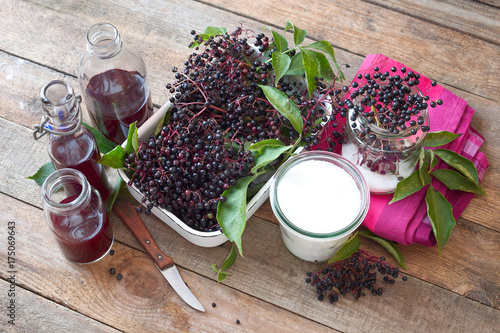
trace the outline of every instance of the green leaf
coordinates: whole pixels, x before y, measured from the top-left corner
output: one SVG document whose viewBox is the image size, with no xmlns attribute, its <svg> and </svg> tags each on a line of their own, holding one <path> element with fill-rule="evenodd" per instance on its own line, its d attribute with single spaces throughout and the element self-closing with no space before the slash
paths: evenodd
<svg viewBox="0 0 500 333">
<path fill-rule="evenodd" d="M 218 283 L 219 283 L 226 279 L 226 277 L 232 275 L 230 272 L 224 271 L 220 269 L 217 268 L 216 264 L 212 264 L 211 266 L 213 271 L 218 274 L 217 279 Z"/>
<path fill-rule="evenodd" d="M 227 29 L 224 27 L 217 27 L 209 26 L 205 28 L 204 33 L 205 34 L 211 36 L 221 35 L 225 35 L 227 33 Z"/>
<path fill-rule="evenodd" d="M 423 146 L 428 147 L 436 147 L 441 146 L 453 141 L 461 135 L 460 133 L 454 133 L 446 131 L 440 131 L 436 132 L 431 132 L 427 133 L 425 140 L 424 138 Z"/>
<path fill-rule="evenodd" d="M 430 156 L 425 149 L 422 149 L 419 156 L 419 177 L 421 181 L 424 186 L 428 184 L 432 181 L 432 179 L 429 173 L 430 157 Z"/>
<path fill-rule="evenodd" d="M 326 56 L 322 53 L 317 52 L 313 51 L 319 63 L 320 67 L 320 76 L 324 78 L 324 81 L 333 81 L 335 77 L 335 75 Z"/>
<path fill-rule="evenodd" d="M 391 204 L 417 192 L 424 187 L 420 179 L 419 174 L 419 170 L 415 170 L 410 176 L 397 183 L 396 189 L 394 193 L 393 198 L 388 204 Z"/>
<path fill-rule="evenodd" d="M 108 166 L 116 169 L 121 168 L 124 166 L 125 156 L 125 151 L 121 146 L 117 145 L 113 150 L 106 154 L 102 156 L 102 157 L 99 161 L 100 164 Z"/>
<path fill-rule="evenodd" d="M 326 56 L 322 53 L 313 51 L 319 64 L 319 77 L 323 77 L 325 81 L 333 81 L 335 75 Z M 289 76 L 290 75 L 295 75 L 299 76 L 305 74 L 305 71 L 303 59 L 302 52 L 298 52 L 292 57 L 290 65 L 288 70 L 285 75 Z"/>
<path fill-rule="evenodd" d="M 129 125 L 129 131 L 125 151 L 128 155 L 138 150 L 138 136 L 137 131 L 136 122 L 133 123 Z"/>
<path fill-rule="evenodd" d="M 163 115 L 159 122 L 158 123 L 153 133 L 156 136 L 160 135 L 162 130 L 165 125 L 165 121 L 170 118 L 170 114 L 172 114 L 167 110 Z"/>
<path fill-rule="evenodd" d="M 284 32 L 285 32 L 290 29 L 293 29 L 294 37 L 294 42 L 295 46 L 296 46 L 302 43 L 304 40 L 307 34 L 306 30 L 300 29 L 298 27 L 294 26 L 292 22 L 289 20 L 287 20 L 287 24 L 284 30 Z"/>
<path fill-rule="evenodd" d="M 295 104 L 285 93 L 280 91 L 274 87 L 259 85 L 259 86 L 263 91 L 266 97 L 276 110 L 279 112 L 289 120 L 294 128 L 298 133 L 302 133 L 303 127 L 303 120 L 299 110 Z"/>
<path fill-rule="evenodd" d="M 117 197 L 121 189 L 121 188 L 125 186 L 125 184 L 120 176 L 118 176 L 116 181 L 112 192 L 108 198 L 107 199 L 105 204 L 106 206 L 106 210 L 109 214 L 111 212 L 112 208 Z"/>
<path fill-rule="evenodd" d="M 290 57 L 288 55 L 277 52 L 273 52 L 272 57 L 272 64 L 274 69 L 275 75 L 275 84 L 277 85 L 279 84 L 279 80 L 284 76 L 288 69 L 290 65 L 291 61 Z"/>
<path fill-rule="evenodd" d="M 48 162 L 39 168 L 35 174 L 31 176 L 27 177 L 27 179 L 33 180 L 40 186 L 42 186 L 44 181 L 49 175 L 55 171 L 55 169 L 52 163 Z"/>
<path fill-rule="evenodd" d="M 265 167 L 275 160 L 283 153 L 294 147 L 290 145 L 291 146 L 267 146 L 263 147 L 259 154 L 255 158 L 255 164 L 251 171 L 254 174 L 260 171 L 261 168 Z"/>
<path fill-rule="evenodd" d="M 286 38 L 279 33 L 273 30 L 273 29 L 269 27 L 266 29 L 269 29 L 272 33 L 273 37 L 273 41 L 276 47 L 279 52 L 283 52 L 287 50 L 288 46 L 288 42 L 287 42 Z"/>
<path fill-rule="evenodd" d="M 230 251 L 222 266 L 221 270 L 226 270 L 233 266 L 234 262 L 235 263 L 237 256 L 237 252 L 235 247 L 233 243 L 232 245 Z"/>
<path fill-rule="evenodd" d="M 361 242 L 360 238 L 356 235 L 355 235 L 351 237 L 340 247 L 340 248 L 334 256 L 328 260 L 328 263 L 332 263 L 346 259 L 358 250 L 361 244 Z"/>
<path fill-rule="evenodd" d="M 462 156 L 457 153 L 447 149 L 434 149 L 434 154 L 440 158 L 446 163 L 461 173 L 466 177 L 478 185 L 479 183 L 478 173 L 472 161 Z"/>
<path fill-rule="evenodd" d="M 259 182 L 261 183 L 256 183 L 252 188 L 248 188 L 247 193 L 247 201 L 253 198 L 260 190 L 266 183 L 264 182 Z"/>
<path fill-rule="evenodd" d="M 248 185 L 251 182 L 255 179 L 257 175 L 249 176 L 238 179 L 237 184 L 228 188 L 228 189 L 224 191 L 222 195 L 227 198 L 225 203 L 218 202 L 217 214 L 216 217 L 226 237 L 237 246 L 241 256 L 242 254 L 242 250 L 241 237 L 246 225 L 246 201 Z"/>
<path fill-rule="evenodd" d="M 486 195 L 485 191 L 477 184 L 465 177 L 461 174 L 453 170 L 447 169 L 438 169 L 431 173 L 435 177 L 444 184 L 450 189 L 474 193 L 480 195 Z"/>
<path fill-rule="evenodd" d="M 311 99 L 315 91 L 317 91 L 317 83 L 315 79 L 316 77 L 320 77 L 320 64 L 315 52 L 307 50 L 303 48 L 300 48 L 302 54 L 303 62 L 304 67 L 306 76 L 306 82 L 309 95 Z"/>
<path fill-rule="evenodd" d="M 336 67 L 339 72 L 339 79 L 344 82 L 345 78 L 343 74 L 341 70 L 340 72 L 340 67 L 337 62 L 335 56 L 335 52 L 333 48 L 329 42 L 325 41 L 320 41 L 313 43 L 306 46 L 304 47 L 310 48 L 324 52 L 328 54 L 332 60 Z"/>
<path fill-rule="evenodd" d="M 247 150 L 254 152 L 260 151 L 263 148 L 269 146 L 284 146 L 285 144 L 283 141 L 275 139 L 266 139 L 268 140 L 263 140 L 253 144 L 248 147 L 247 146 Z"/>
<path fill-rule="evenodd" d="M 426 149 L 424 148 L 429 155 L 430 160 L 430 164 L 429 171 L 433 172 L 432 171 L 436 166 L 438 162 L 438 160 L 435 155 L 433 151 L 434 150 Z"/>
<path fill-rule="evenodd" d="M 289 66 L 288 71 L 284 74 L 287 76 L 294 76 L 292 75 L 300 76 L 306 73 L 305 72 L 302 56 L 302 52 L 298 52 L 291 58 L 291 62 Z"/>
<path fill-rule="evenodd" d="M 217 282 L 219 283 L 226 279 L 226 277 L 231 275 L 231 273 L 227 271 L 227 270 L 233 266 L 235 262 L 237 257 L 237 253 L 234 244 L 234 242 L 231 247 L 230 251 L 223 264 L 220 270 L 217 268 L 216 264 L 212 264 L 211 266 L 214 272 L 218 274 Z"/>
<path fill-rule="evenodd" d="M 435 237 L 436 238 L 439 251 L 440 256 L 441 252 L 448 240 L 452 230 L 456 223 L 455 219 L 454 219 L 451 205 L 442 194 L 431 186 L 428 187 L 425 199 L 427 206 L 427 214 L 431 223 Z"/>
<path fill-rule="evenodd" d="M 197 40 L 192 42 L 194 43 L 191 45 L 191 49 L 198 46 L 209 40 L 211 36 L 224 35 L 225 35 L 227 31 L 226 28 L 222 27 L 215 27 L 209 26 L 205 28 L 204 33 L 200 34 Z"/>
<path fill-rule="evenodd" d="M 100 131 L 89 125 L 83 122 L 82 124 L 91 131 L 95 138 L 98 146 L 99 152 L 102 154 L 106 154 L 112 150 L 118 145 L 105 137 Z"/>
<path fill-rule="evenodd" d="M 387 240 L 379 236 L 378 236 L 369 230 L 364 229 L 366 230 L 363 230 L 358 233 L 359 235 L 373 240 L 386 249 L 397 261 L 401 266 L 402 267 L 406 270 L 407 268 L 405 265 L 403 257 L 399 249 L 396 247 L 394 242 L 392 241 Z"/>
</svg>

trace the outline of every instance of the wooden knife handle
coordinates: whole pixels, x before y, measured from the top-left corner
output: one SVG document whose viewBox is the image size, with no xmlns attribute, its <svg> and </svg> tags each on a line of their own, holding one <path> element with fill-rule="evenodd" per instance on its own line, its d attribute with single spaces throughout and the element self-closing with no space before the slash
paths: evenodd
<svg viewBox="0 0 500 333">
<path fill-rule="evenodd" d="M 117 216 L 121 219 L 136 238 L 156 263 L 160 270 L 164 270 L 175 265 L 172 259 L 161 251 L 153 239 L 147 228 L 135 208 L 128 202 L 122 199 L 117 198 L 113 206 L 113 210 Z"/>
</svg>

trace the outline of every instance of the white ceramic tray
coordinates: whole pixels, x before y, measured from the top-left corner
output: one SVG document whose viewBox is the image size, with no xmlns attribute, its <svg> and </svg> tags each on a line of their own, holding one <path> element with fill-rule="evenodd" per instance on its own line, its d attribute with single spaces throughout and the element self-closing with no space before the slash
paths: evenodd
<svg viewBox="0 0 500 333">
<path fill-rule="evenodd" d="M 225 243 L 228 239 L 221 231 L 205 232 L 195 230 L 186 225 L 183 221 L 173 214 L 165 209 L 158 207 L 153 207 L 151 212 L 159 218 L 187 240 L 196 245 L 203 247 L 214 247 Z M 138 129 L 138 134 L 139 140 L 145 140 L 154 132 L 159 122 L 163 119 L 163 115 L 168 111 L 171 103 L 167 102 L 149 119 Z M 269 196 L 270 187 L 272 182 L 272 177 L 254 196 L 247 204 L 246 218 L 249 219 L 264 202 Z M 137 188 L 133 186 L 126 186 L 133 197 L 140 202 L 143 196 Z M 123 169 L 119 169 L 118 173 L 123 180 L 127 185 L 130 180 Z M 126 147 L 126 141 L 122 146 Z"/>
</svg>

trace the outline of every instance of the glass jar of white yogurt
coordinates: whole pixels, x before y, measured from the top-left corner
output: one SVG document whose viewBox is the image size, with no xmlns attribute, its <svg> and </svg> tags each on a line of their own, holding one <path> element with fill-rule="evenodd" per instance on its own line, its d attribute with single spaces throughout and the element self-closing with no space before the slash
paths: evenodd
<svg viewBox="0 0 500 333">
<path fill-rule="evenodd" d="M 274 176 L 274 181 L 271 187 L 270 196 L 271 207 L 279 222 L 283 240 L 287 248 L 296 256 L 307 261 L 325 261 L 334 256 L 341 246 L 359 226 L 368 212 L 370 199 L 368 186 L 363 177 L 353 164 L 341 156 L 330 152 L 316 151 L 305 152 L 291 158 L 280 167 Z"/>
</svg>

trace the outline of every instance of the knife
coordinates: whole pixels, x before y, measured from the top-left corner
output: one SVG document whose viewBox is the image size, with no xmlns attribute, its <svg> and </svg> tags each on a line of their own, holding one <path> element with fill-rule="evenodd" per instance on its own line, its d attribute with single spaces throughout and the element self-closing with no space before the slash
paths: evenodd
<svg viewBox="0 0 500 333">
<path fill-rule="evenodd" d="M 121 219 L 151 257 L 160 271 L 172 287 L 183 300 L 189 305 L 197 310 L 204 312 L 205 310 L 201 304 L 192 293 L 182 279 L 172 259 L 161 251 L 153 239 L 147 228 L 135 208 L 128 202 L 122 199 L 117 198 L 113 206 L 113 210 L 117 216 Z"/>
</svg>

